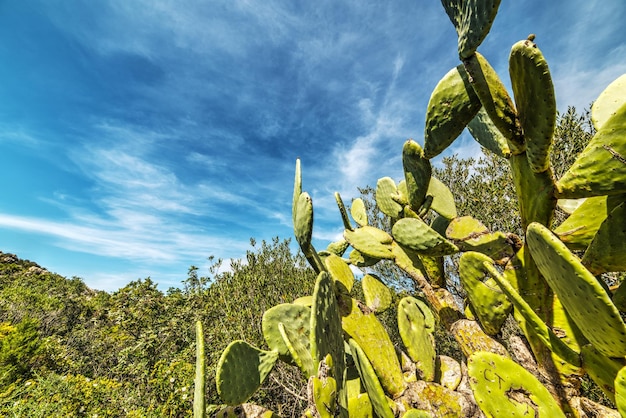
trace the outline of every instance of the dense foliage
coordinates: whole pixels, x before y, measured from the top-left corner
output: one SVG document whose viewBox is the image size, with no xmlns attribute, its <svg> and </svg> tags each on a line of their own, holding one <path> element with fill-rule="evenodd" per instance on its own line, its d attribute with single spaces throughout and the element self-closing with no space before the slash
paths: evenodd
<svg viewBox="0 0 626 418">
<path fill-rule="evenodd" d="M 292 254 L 288 240 L 281 241 L 277 238 L 269 242 L 254 243 L 244 259 L 232 261 L 228 267 L 215 260 L 206 277 L 193 266 L 179 287 L 162 292 L 150 278 L 134 281 L 113 293 L 91 290 L 78 278 L 66 279 L 11 254 L 0 253 L 0 416 L 34 417 L 99 416 L 190 416 L 192 407 L 195 348 L 194 319 L 200 319 L 205 326 L 208 375 L 207 398 L 209 403 L 219 403 L 213 380 L 215 366 L 221 351 L 232 338 L 242 338 L 256 344 L 263 344 L 260 323 L 261 314 L 268 307 L 311 292 L 313 276 L 300 257 Z M 293 396 L 288 394 L 272 380 L 258 395 L 256 400 L 277 410 L 302 409 Z M 292 382 L 295 389 L 300 391 L 302 378 L 291 370 L 275 370 L 280 382 Z"/>
</svg>

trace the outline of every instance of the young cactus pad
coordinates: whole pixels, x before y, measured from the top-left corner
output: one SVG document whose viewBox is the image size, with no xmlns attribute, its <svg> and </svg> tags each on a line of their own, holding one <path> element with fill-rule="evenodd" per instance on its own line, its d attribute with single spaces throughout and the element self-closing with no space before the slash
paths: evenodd
<svg viewBox="0 0 626 418">
<path fill-rule="evenodd" d="M 476 352 L 468 359 L 468 372 L 470 379 L 470 385 L 479 406 L 488 418 L 511 417 L 544 417 L 549 418 L 565 417 L 564 413 L 546 388 L 532 374 L 509 358 L 487 352 Z"/>
</svg>

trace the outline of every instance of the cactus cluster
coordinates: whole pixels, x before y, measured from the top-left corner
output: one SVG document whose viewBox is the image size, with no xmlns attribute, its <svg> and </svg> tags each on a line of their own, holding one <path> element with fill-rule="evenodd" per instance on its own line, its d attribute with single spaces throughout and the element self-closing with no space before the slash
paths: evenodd
<svg viewBox="0 0 626 418">
<path fill-rule="evenodd" d="M 513 45 L 509 58 L 512 97 L 488 60 L 477 51 L 494 21 L 500 1 L 441 0 L 457 32 L 460 64 L 447 73 L 434 89 L 427 108 L 424 147 L 409 139 L 402 148 L 403 180 L 398 183 L 387 176 L 378 180 L 375 197 L 378 208 L 392 221 L 390 232 L 370 226 L 363 202 L 356 198 L 348 211 L 339 195 L 335 194 L 344 229 L 343 239 L 318 252 L 312 244 L 313 201 L 303 189 L 300 162 L 296 163 L 292 218 L 297 242 L 318 276 L 313 296 L 274 307 L 263 315 L 263 331 L 269 350 L 262 350 L 239 340 L 230 344 L 223 353 L 217 369 L 217 388 L 225 404 L 242 405 L 257 390 L 278 360 L 299 367 L 308 381 L 309 409 L 303 414 L 310 417 L 533 416 L 583 416 L 591 410 L 608 417 L 619 413 L 578 396 L 580 377 L 587 373 L 614 402 L 623 417 L 626 412 L 626 328 L 622 318 L 624 285 L 612 293 L 597 275 L 626 269 L 626 74 L 607 87 L 592 107 L 592 118 L 597 132 L 575 163 L 557 182 L 549 161 L 557 112 L 553 85 L 548 65 L 532 36 Z M 450 146 L 466 127 L 478 143 L 510 165 L 519 202 L 525 237 L 490 231 L 475 218 L 458 216 L 451 191 L 432 175 L 431 159 Z M 351 267 L 367 267 L 389 259 L 416 283 L 420 297 L 405 297 L 398 303 L 398 328 L 404 347 L 395 347 L 376 314 L 390 307 L 391 291 L 373 274 L 362 277 L 364 302 L 352 296 L 355 276 Z M 533 354 L 525 357 L 506 349 L 500 339 L 503 322 L 511 315 L 516 319 Z M 444 258 L 460 252 L 459 279 L 467 294 L 464 310 L 445 287 Z M 467 360 L 461 363 L 438 354 L 433 332 L 438 323 L 454 336 Z M 566 221 L 554 230 L 550 228 L 559 199 L 581 199 Z"/>
</svg>

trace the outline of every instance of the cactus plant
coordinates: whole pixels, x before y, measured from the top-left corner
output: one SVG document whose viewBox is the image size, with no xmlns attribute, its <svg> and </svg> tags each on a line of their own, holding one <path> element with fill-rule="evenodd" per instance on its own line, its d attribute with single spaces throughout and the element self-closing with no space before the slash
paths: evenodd
<svg viewBox="0 0 626 418">
<path fill-rule="evenodd" d="M 626 269 L 624 227 L 626 200 L 626 78 L 620 77 L 603 92 L 591 111 L 597 133 L 572 166 L 556 182 L 550 162 L 557 108 L 548 64 L 532 37 L 514 44 L 509 57 L 512 96 L 486 58 L 477 51 L 495 19 L 500 1 L 446 0 L 441 1 L 458 35 L 458 53 L 462 63 L 447 73 L 434 89 L 427 107 L 424 146 L 410 139 L 402 147 L 403 180 L 398 183 L 388 176 L 377 180 L 375 200 L 380 211 L 390 218 L 390 232 L 369 224 L 363 200 L 355 199 L 350 207 L 351 220 L 340 195 L 335 194 L 345 239 L 330 244 L 325 251 L 317 252 L 312 244 L 313 203 L 309 194 L 303 191 L 300 162 L 296 163 L 292 212 L 296 241 L 318 275 L 314 296 L 273 308 L 264 315 L 264 332 L 270 351 L 257 349 L 241 341 L 232 343 L 223 354 L 218 369 L 218 389 L 227 402 L 245 402 L 279 358 L 300 367 L 308 379 L 310 404 L 307 416 L 419 416 L 427 413 L 436 416 L 479 416 L 476 405 L 488 416 L 583 416 L 577 389 L 579 375 L 587 373 L 624 408 L 623 362 L 626 355 L 626 327 L 610 295 L 593 274 Z M 490 231 L 472 217 L 459 217 L 449 189 L 433 176 L 430 159 L 445 151 L 466 127 L 481 145 L 498 156 L 510 167 L 519 204 L 524 236 Z M 362 280 L 366 304 L 354 298 L 355 276 L 350 268 L 374 266 L 382 260 L 392 263 L 414 281 L 421 298 L 406 297 L 399 303 L 397 323 L 406 353 L 397 351 L 376 313 L 387 305 L 389 291 L 381 281 L 366 274 Z M 467 360 L 467 366 L 439 356 L 432 335 L 436 323 L 454 336 Z M 447 288 L 444 256 L 460 253 L 460 282 L 470 302 L 463 308 Z M 511 309 L 533 352 L 511 345 L 511 354 L 503 344 L 501 328 Z M 587 198 L 560 227 L 550 231 L 558 200 Z M 614 300 L 624 299 L 622 285 Z M 572 251 L 585 251 L 582 261 Z M 460 378 L 466 366 L 469 377 Z M 454 369 L 454 378 L 445 377 Z"/>
</svg>

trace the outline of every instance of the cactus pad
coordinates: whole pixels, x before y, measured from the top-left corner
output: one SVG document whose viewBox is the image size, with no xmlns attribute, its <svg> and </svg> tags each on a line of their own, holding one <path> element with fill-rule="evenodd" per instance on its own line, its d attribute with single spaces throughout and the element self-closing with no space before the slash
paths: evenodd
<svg viewBox="0 0 626 418">
<path fill-rule="evenodd" d="M 442 78 L 433 91 L 428 104 L 426 118 L 424 155 L 428 158 L 432 158 L 438 155 L 454 141 L 477 114 L 481 107 L 480 101 L 476 95 L 471 85 L 467 74 L 463 66 L 459 65 L 451 70 Z"/>
<path fill-rule="evenodd" d="M 278 329 L 285 345 L 290 353 L 294 363 L 298 366 L 307 378 L 311 377 L 315 372 L 315 364 L 309 350 L 310 342 L 304 339 L 302 334 L 295 330 L 285 326 L 282 322 L 278 324 Z"/>
<path fill-rule="evenodd" d="M 311 312 L 310 337 L 311 356 L 315 362 L 321 362 L 329 353 L 332 359 L 332 376 L 336 379 L 339 390 L 338 402 L 343 408 L 347 408 L 347 397 L 345 392 L 343 379 L 345 370 L 344 345 L 343 332 L 341 326 L 341 321 L 333 281 L 328 273 L 323 272 L 318 275 L 314 290 Z"/>
<path fill-rule="evenodd" d="M 377 180 L 376 194 L 375 192 L 376 203 L 379 209 L 386 215 L 394 219 L 399 217 L 402 212 L 403 208 L 394 198 L 398 193 L 398 191 L 394 180 L 389 177 L 384 177 Z"/>
<path fill-rule="evenodd" d="M 592 274 L 597 275 L 606 272 L 619 271 L 626 270 L 626 202 L 619 205 L 611 211 L 598 230 L 582 259 L 582 263 L 587 267 Z"/>
<path fill-rule="evenodd" d="M 304 192 L 299 195 L 295 208 L 294 223 L 294 232 L 296 239 L 305 254 L 311 246 L 311 242 L 313 226 L 313 207 L 312 200 L 308 193 Z"/>
<path fill-rule="evenodd" d="M 391 251 L 391 243 L 394 239 L 384 231 L 371 226 L 365 226 L 352 230 L 344 229 L 344 238 L 349 242 L 351 246 L 365 256 L 376 259 L 393 259 L 393 255 Z"/>
<path fill-rule="evenodd" d="M 206 371 L 205 364 L 205 346 L 203 329 L 201 321 L 197 320 L 196 323 L 196 364 L 194 384 L 194 392 L 193 409 L 195 418 L 200 418 L 205 416 L 205 399 L 206 395 L 205 393 L 206 389 L 205 372 Z"/>
<path fill-rule="evenodd" d="M 468 125 L 467 128 L 474 139 L 483 147 L 497 155 L 503 158 L 509 158 L 512 153 L 506 138 L 495 125 L 485 110 L 482 107 L 481 109 Z"/>
<path fill-rule="evenodd" d="M 434 321 L 425 319 L 427 315 L 432 316 L 430 310 L 420 301 L 412 297 L 405 297 L 400 302 L 398 306 L 398 327 L 400 335 L 410 357 L 416 364 L 416 368 L 419 370 L 420 378 L 427 381 L 433 381 L 435 377 L 435 364 L 436 358 L 435 343 L 433 335 L 434 329 Z M 424 314 L 424 310 L 428 312 L 428 314 Z"/>
<path fill-rule="evenodd" d="M 564 222 L 554 229 L 554 233 L 572 250 L 585 250 L 591 242 L 600 226 L 607 216 L 610 210 L 607 206 L 607 196 L 599 196 L 585 199 L 571 214 Z"/>
<path fill-rule="evenodd" d="M 549 153 L 556 124 L 556 117 L 557 111 L 553 83 L 547 63 L 541 52 L 531 40 L 525 40 L 516 43 L 512 48 L 509 59 L 509 69 L 513 91 L 526 146 L 526 154 L 532 171 L 538 173 L 548 170 L 549 166 Z"/>
<path fill-rule="evenodd" d="M 342 286 L 348 294 L 351 290 L 354 283 L 354 274 L 346 262 L 340 257 L 332 254 L 324 259 L 324 263 L 329 273 L 334 280 L 339 291 Z"/>
<path fill-rule="evenodd" d="M 394 346 L 386 330 L 374 314 L 364 306 L 365 314 L 361 309 L 358 301 L 348 297 L 342 297 L 342 312 L 346 312 L 342 319 L 343 331 L 360 346 L 366 355 L 380 381 L 388 393 L 395 396 L 404 391 L 405 386 L 399 361 L 396 355 Z"/>
<path fill-rule="evenodd" d="M 362 279 L 362 286 L 366 305 L 375 312 L 383 312 L 391 306 L 392 300 L 392 295 L 390 290 L 379 278 L 372 274 L 366 274 Z"/>
<path fill-rule="evenodd" d="M 497 334 L 511 311 L 512 306 L 507 297 L 502 293 L 497 285 L 490 278 L 485 280 L 487 273 L 483 263 L 493 263 L 492 259 L 486 255 L 479 253 L 470 251 L 463 254 L 459 261 L 459 271 L 461 283 L 466 291 L 474 312 L 478 320 L 487 334 L 492 335 Z"/>
<path fill-rule="evenodd" d="M 517 195 L 519 200 L 520 215 L 522 221 L 522 225 L 525 229 L 531 222 L 538 222 L 546 225 L 550 224 L 556 207 L 555 188 L 552 173 L 548 170 L 541 173 L 536 173 L 531 170 L 531 166 L 525 154 L 511 156 L 510 162 Z"/>
<path fill-rule="evenodd" d="M 623 104 L 601 127 L 596 133 L 587 146 L 579 155 L 573 164 L 557 183 L 557 193 L 559 198 L 577 198 L 606 195 L 613 195 L 626 193 L 626 140 L 626 104 Z"/>
<path fill-rule="evenodd" d="M 626 367 L 622 367 L 618 373 L 614 381 L 615 395 L 615 402 L 618 410 L 621 416 L 626 416 Z"/>
<path fill-rule="evenodd" d="M 601 352 L 610 357 L 624 357 L 626 353 L 626 326 L 620 316 L 619 312 L 604 289 L 597 280 L 552 232 L 544 226 L 534 222 L 527 228 L 527 239 L 531 254 L 538 268 L 552 289 L 558 296 L 564 307 L 585 337 Z"/>
<path fill-rule="evenodd" d="M 615 380 L 619 372 L 626 364 L 625 359 L 610 358 L 602 354 L 591 345 L 586 345 L 582 347 L 581 354 L 583 366 L 585 370 L 593 380 L 607 396 L 613 402 L 615 402 Z"/>
<path fill-rule="evenodd" d="M 448 16 L 455 27 L 458 37 L 458 50 L 460 58 L 463 59 L 470 57 L 482 42 L 488 33 L 495 19 L 500 2 L 500 0 L 442 0 L 442 3 Z"/>
<path fill-rule="evenodd" d="M 278 353 L 274 351 L 264 351 L 252 346 L 244 341 L 238 340 L 229 344 L 222 354 L 217 366 L 216 377 L 216 383 L 218 392 L 222 400 L 229 405 L 238 405 L 248 400 L 261 385 L 274 366 L 278 358 Z"/>
<path fill-rule="evenodd" d="M 363 200 L 361 198 L 357 198 L 353 200 L 351 207 L 351 213 L 352 217 L 358 225 L 363 226 L 367 225 L 368 221 L 367 214 Z"/>
<path fill-rule="evenodd" d="M 596 130 L 600 130 L 604 123 L 609 120 L 616 110 L 626 103 L 626 74 L 624 74 L 615 80 L 602 92 L 594 102 L 591 109 L 591 116 L 592 122 Z"/>
<path fill-rule="evenodd" d="M 487 417 L 527 417 L 531 416 L 540 417 L 565 417 L 559 406 L 546 388 L 528 371 L 510 359 L 496 354 L 485 352 L 477 352 L 468 359 L 468 373 L 470 377 L 470 385 L 479 406 Z"/>
<path fill-rule="evenodd" d="M 412 209 L 417 212 L 421 207 L 425 200 L 431 176 L 432 168 L 429 159 L 424 156 L 424 152 L 419 144 L 413 140 L 409 140 L 404 143 L 402 154 L 402 158 L 408 202 Z"/>
<path fill-rule="evenodd" d="M 381 418 L 393 418 L 394 414 L 390 407 L 382 386 L 367 356 L 359 344 L 355 340 L 351 339 L 349 344 L 353 359 L 367 393 L 373 409 L 376 415 Z"/>
<path fill-rule="evenodd" d="M 433 196 L 433 200 L 430 207 L 433 210 L 443 217 L 450 220 L 457 217 L 457 212 L 454 197 L 448 187 L 439 180 L 434 177 L 431 177 L 427 192 L 427 195 Z"/>
<path fill-rule="evenodd" d="M 412 218 L 403 218 L 394 224 L 392 231 L 393 238 L 401 245 L 422 254 L 436 256 L 440 256 L 452 254 L 458 252 L 458 248 L 451 242 L 447 240 L 420 219 Z"/>
<path fill-rule="evenodd" d="M 291 354 L 279 330 L 279 324 L 281 323 L 292 331 L 299 339 L 303 339 L 307 348 L 309 347 L 308 341 L 310 332 L 311 309 L 302 305 L 285 303 L 275 306 L 266 311 L 263 315 L 262 320 L 262 330 L 264 338 L 270 349 L 277 352 L 282 360 L 291 364 Z"/>
<path fill-rule="evenodd" d="M 506 89 L 496 72 L 486 59 L 476 51 L 476 54 L 464 60 L 464 66 L 469 75 L 473 87 L 482 104 L 483 110 L 493 124 L 505 139 L 506 148 L 511 147 L 516 155 L 524 151 L 524 146 L 521 137 L 521 131 L 515 108 L 513 102 Z"/>
</svg>

